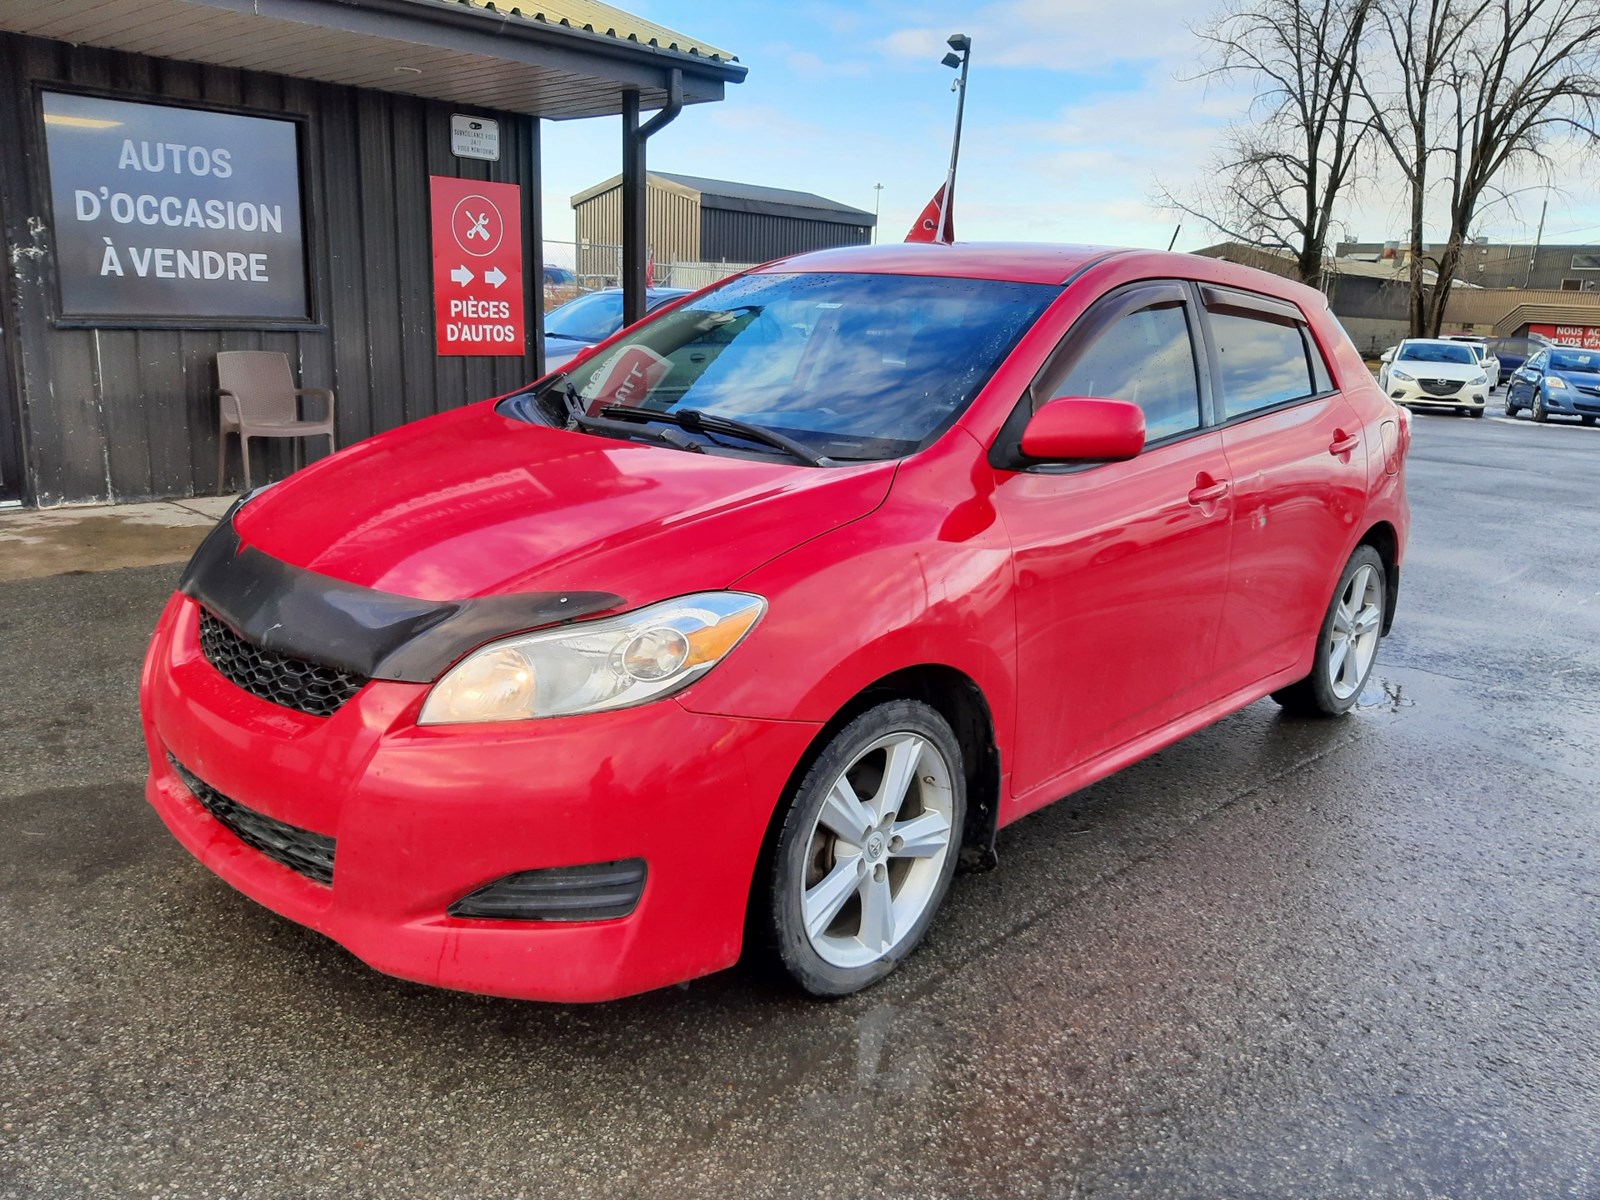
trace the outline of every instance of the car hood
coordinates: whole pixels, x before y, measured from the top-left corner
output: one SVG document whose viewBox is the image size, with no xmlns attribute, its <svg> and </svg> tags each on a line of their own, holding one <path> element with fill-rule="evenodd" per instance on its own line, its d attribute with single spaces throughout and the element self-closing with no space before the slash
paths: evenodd
<svg viewBox="0 0 1600 1200">
<path fill-rule="evenodd" d="M 1485 367 L 1476 363 L 1469 364 L 1440 362 L 1428 362 L 1413 360 L 1397 360 L 1390 365 L 1391 371 L 1398 370 L 1418 378 L 1458 380 L 1469 380 L 1485 373 Z"/>
<path fill-rule="evenodd" d="M 483 403 L 402 427 L 323 460 L 265 492 L 236 513 L 235 527 L 242 541 L 279 560 L 360 586 L 435 601 L 535 591 L 592 591 L 616 594 L 632 605 L 698 590 L 720 588 L 794 546 L 871 512 L 886 496 L 895 471 L 893 462 L 816 469 L 778 459 L 747 460 L 621 441 L 534 425 L 502 415 Z"/>
<path fill-rule="evenodd" d="M 1575 387 L 1593 388 L 1600 385 L 1600 372 L 1558 369 L 1549 370 L 1548 375 L 1562 378 Z"/>
</svg>

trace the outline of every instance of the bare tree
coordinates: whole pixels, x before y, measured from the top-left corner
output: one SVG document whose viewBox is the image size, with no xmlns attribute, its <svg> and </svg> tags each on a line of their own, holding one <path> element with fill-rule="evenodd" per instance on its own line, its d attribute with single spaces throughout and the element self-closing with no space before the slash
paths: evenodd
<svg viewBox="0 0 1600 1200">
<path fill-rule="evenodd" d="M 1595 139 L 1600 98 L 1600 0 L 1375 0 L 1374 22 L 1385 53 L 1363 62 L 1358 83 L 1372 111 L 1374 128 L 1407 186 L 1410 205 L 1410 324 L 1413 337 L 1438 334 L 1468 233 L 1485 200 L 1499 197 L 1508 174 L 1548 160 L 1550 142 L 1564 132 Z M 1431 258 L 1424 255 L 1424 212 L 1436 189 L 1448 193 L 1449 231 L 1443 249 Z M 1437 271 L 1431 294 L 1422 281 L 1425 261 Z"/>
<path fill-rule="evenodd" d="M 1567 134 L 1594 142 L 1600 132 L 1600 0 L 1494 0 L 1468 37 L 1458 76 L 1462 79 L 1442 120 L 1451 143 L 1449 151 L 1449 231 L 1443 249 L 1432 259 L 1437 273 L 1426 316 L 1426 331 L 1436 336 L 1441 327 L 1451 285 L 1460 270 L 1463 247 L 1484 202 L 1505 196 L 1504 179 L 1534 163 L 1547 163 L 1550 143 Z"/>
<path fill-rule="evenodd" d="M 1208 76 L 1249 79 L 1258 89 L 1247 119 L 1231 128 L 1205 182 L 1186 201 L 1161 188 L 1161 202 L 1200 218 L 1234 240 L 1287 251 L 1295 258 L 1300 280 L 1317 285 L 1339 203 L 1355 180 L 1367 125 L 1357 92 L 1356 60 L 1374 0 L 1229 0 L 1228 6 L 1195 32 L 1210 47 Z"/>
<path fill-rule="evenodd" d="M 1437 143 L 1438 108 L 1444 91 L 1457 80 L 1452 68 L 1471 25 L 1487 6 L 1490 0 L 1378 0 L 1374 20 L 1379 31 L 1374 55 L 1363 62 L 1357 81 L 1371 113 L 1373 126 L 1409 190 L 1410 333 L 1420 337 L 1425 326 L 1423 281 L 1425 205 L 1432 182 L 1430 171 L 1433 159 L 1442 149 Z"/>
</svg>

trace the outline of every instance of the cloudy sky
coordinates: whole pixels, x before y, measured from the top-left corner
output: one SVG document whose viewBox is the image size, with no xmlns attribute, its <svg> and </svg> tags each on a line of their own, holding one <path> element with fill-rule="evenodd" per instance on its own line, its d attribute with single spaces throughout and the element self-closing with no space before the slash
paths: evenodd
<svg viewBox="0 0 1600 1200">
<path fill-rule="evenodd" d="M 650 168 L 809 191 L 870 211 L 881 182 L 881 238 L 898 241 L 944 177 L 954 116 L 953 73 L 939 64 L 947 34 L 966 31 L 975 41 L 958 187 L 957 234 L 963 240 L 1041 240 L 1165 247 L 1178 219 L 1152 202 L 1159 180 L 1181 193 L 1205 168 L 1219 130 L 1243 111 L 1250 96 L 1197 81 L 1199 43 L 1188 27 L 1207 11 L 1190 0 L 1008 0 L 978 5 L 943 0 L 708 4 L 692 0 L 629 0 L 628 10 L 736 54 L 750 73 L 720 104 L 693 106 L 649 143 Z M 547 237 L 571 237 L 571 195 L 620 171 L 619 123 L 612 119 L 546 124 L 545 193 Z M 1550 194 L 1545 241 L 1600 242 L 1600 161 L 1571 158 Z M 1346 215 L 1350 234 L 1370 241 L 1403 235 L 1406 202 L 1398 188 L 1379 184 L 1368 189 Z M 1532 240 L 1545 190 L 1534 185 L 1514 207 L 1500 206 L 1475 231 L 1496 240 Z M 1194 249 L 1220 239 L 1198 221 L 1186 217 L 1177 248 Z"/>
</svg>

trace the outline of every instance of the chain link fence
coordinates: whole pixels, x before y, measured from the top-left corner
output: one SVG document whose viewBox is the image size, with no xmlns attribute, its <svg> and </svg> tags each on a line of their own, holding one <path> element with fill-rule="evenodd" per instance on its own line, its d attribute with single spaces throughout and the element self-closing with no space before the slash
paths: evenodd
<svg viewBox="0 0 1600 1200">
<path fill-rule="evenodd" d="M 542 243 L 544 268 L 543 307 L 548 312 L 578 296 L 606 288 L 621 286 L 623 248 L 619 245 L 546 240 Z M 753 264 L 718 262 L 680 262 L 655 260 L 647 254 L 654 286 L 696 289 L 721 280 L 746 269 Z"/>
</svg>

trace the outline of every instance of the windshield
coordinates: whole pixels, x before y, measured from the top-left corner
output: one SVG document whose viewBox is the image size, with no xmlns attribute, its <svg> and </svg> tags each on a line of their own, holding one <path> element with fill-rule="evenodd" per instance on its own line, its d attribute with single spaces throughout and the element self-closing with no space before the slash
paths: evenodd
<svg viewBox="0 0 1600 1200">
<path fill-rule="evenodd" d="M 1552 351 L 1550 361 L 1550 370 L 1584 372 L 1600 372 L 1600 352 L 1564 351 Z"/>
<path fill-rule="evenodd" d="M 615 405 L 671 414 L 688 410 L 763 427 L 832 459 L 870 459 L 902 456 L 931 440 L 960 414 L 1027 328 L 1059 293 L 1060 286 L 949 278 L 807 273 L 746 275 L 639 327 L 603 354 L 574 370 L 568 381 L 591 416 Z M 760 449 L 722 433 L 694 430 L 705 449 Z"/>
<path fill-rule="evenodd" d="M 604 339 L 621 328 L 622 296 L 620 292 L 597 292 L 573 300 L 549 313 L 545 322 L 546 335 L 594 343 Z"/>
<path fill-rule="evenodd" d="M 1438 363 L 1455 363 L 1473 365 L 1478 361 L 1470 348 L 1466 344 L 1444 343 L 1404 343 L 1398 357 L 1403 360 Z"/>
</svg>

